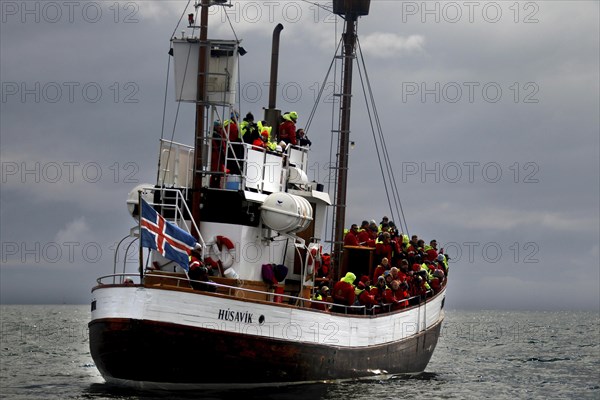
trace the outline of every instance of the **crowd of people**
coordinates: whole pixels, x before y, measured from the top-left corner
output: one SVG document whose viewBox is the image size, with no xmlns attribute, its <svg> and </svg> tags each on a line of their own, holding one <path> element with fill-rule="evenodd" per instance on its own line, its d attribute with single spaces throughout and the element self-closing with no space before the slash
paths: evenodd
<svg viewBox="0 0 600 400">
<path fill-rule="evenodd" d="M 252 113 L 248 112 L 241 122 L 239 120 L 240 114 L 235 110 L 230 113 L 230 118 L 223 122 L 216 120 L 214 123 L 212 136 L 213 140 L 211 154 L 211 170 L 218 173 L 211 176 L 211 187 L 220 187 L 220 174 L 225 172 L 234 175 L 241 175 L 240 167 L 244 152 L 242 144 L 251 145 L 254 150 L 263 150 L 280 153 L 284 152 L 289 145 L 304 147 L 310 147 L 312 143 L 305 133 L 303 129 L 297 129 L 296 125 L 298 118 L 298 113 L 294 111 L 284 113 L 280 118 L 280 123 L 275 129 L 263 120 L 255 121 Z M 226 155 L 229 160 L 225 166 Z M 230 145 L 227 145 L 228 140 Z"/>
<path fill-rule="evenodd" d="M 308 147 L 312 144 L 306 135 L 303 129 L 297 129 L 296 125 L 298 118 L 298 113 L 294 111 L 288 112 L 281 115 L 279 124 L 274 131 L 272 126 L 268 125 L 267 121 L 261 120 L 255 122 L 254 115 L 249 111 L 240 123 L 239 120 L 239 113 L 235 110 L 231 112 L 230 118 L 222 123 L 216 120 L 213 132 L 213 137 L 217 139 L 227 139 L 231 142 L 236 143 L 246 143 L 260 149 L 265 148 L 272 151 L 284 151 L 287 145 L 292 145 Z"/>
<path fill-rule="evenodd" d="M 443 253 L 443 249 L 438 251 L 436 240 L 431 240 L 428 245 L 416 235 L 410 236 L 398 233 L 393 222 L 384 217 L 379 225 L 372 221 L 363 221 L 360 228 L 354 223 L 346 234 L 344 240 L 345 246 L 363 246 L 374 248 L 373 252 L 375 263 L 369 271 L 373 270 L 372 275 L 364 275 L 357 277 L 353 272 L 349 272 L 333 285 L 331 291 L 327 285 L 318 290 L 312 300 L 331 299 L 335 304 L 330 311 L 347 313 L 353 312 L 373 314 L 405 308 L 439 292 L 445 284 L 448 273 L 448 256 Z M 322 303 L 316 303 L 315 308 L 325 309 Z"/>
</svg>

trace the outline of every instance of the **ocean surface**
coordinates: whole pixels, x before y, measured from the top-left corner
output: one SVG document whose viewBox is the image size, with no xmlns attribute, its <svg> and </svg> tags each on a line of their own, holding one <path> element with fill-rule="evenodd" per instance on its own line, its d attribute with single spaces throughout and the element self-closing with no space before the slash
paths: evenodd
<svg viewBox="0 0 600 400">
<path fill-rule="evenodd" d="M 7 399 L 240 399 L 333 399 L 337 400 L 360 399 L 538 399 L 600 399 L 600 314 L 596 312 L 551 312 L 447 311 L 441 338 L 425 373 L 416 376 L 333 384 L 308 385 L 270 389 L 184 392 L 140 392 L 106 385 L 95 367 L 89 352 L 87 332 L 87 323 L 90 317 L 89 306 L 0 306 L 0 398 Z"/>
</svg>

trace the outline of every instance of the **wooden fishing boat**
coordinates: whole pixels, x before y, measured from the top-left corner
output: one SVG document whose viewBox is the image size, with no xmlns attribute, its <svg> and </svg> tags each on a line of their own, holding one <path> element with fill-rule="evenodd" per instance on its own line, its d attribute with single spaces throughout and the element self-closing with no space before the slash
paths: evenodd
<svg viewBox="0 0 600 400">
<path fill-rule="evenodd" d="M 333 285 L 348 272 L 371 276 L 376 265 L 374 246 L 343 246 L 349 145 L 352 74 L 358 18 L 369 13 L 369 1 L 333 1 L 333 12 L 346 19 L 340 57 L 343 67 L 338 153 L 334 202 L 321 185 L 307 180 L 309 148 L 295 145 L 273 150 L 215 135 L 215 127 L 227 129 L 224 119 L 234 111 L 238 55 L 244 52 L 237 40 L 208 40 L 208 8 L 228 5 L 224 2 L 203 0 L 197 6 L 202 18 L 198 27 L 190 16 L 190 28 L 201 34 L 172 38 L 177 101 L 195 103 L 197 127 L 193 146 L 161 139 L 158 181 L 154 184 L 137 186 L 131 193 L 127 205 L 138 224 L 122 242 L 140 242 L 138 271 L 118 273 L 116 259 L 114 273 L 100 277 L 92 292 L 92 316 L 89 328 L 91 354 L 99 371 L 107 382 L 143 388 L 250 387 L 379 378 L 424 371 L 436 346 L 444 314 L 445 284 L 397 304 L 380 304 L 373 307 L 337 304 L 332 298 L 314 299 L 313 294 L 323 284 Z M 213 271 L 207 279 L 195 280 L 188 266 L 174 261 L 168 251 L 189 250 L 179 237 L 169 234 L 166 224 L 193 235 L 203 272 Z M 323 231 L 328 223 L 333 228 L 331 268 L 324 273 Z M 280 115 L 272 95 L 264 119 L 267 125 L 277 127 Z M 274 30 L 271 80 L 277 82 L 277 57 L 281 25 Z M 154 249 L 143 249 L 147 234 L 158 242 Z M 335 210 L 334 221 L 327 221 L 327 208 Z M 148 207 L 159 216 L 147 217 L 144 207 Z"/>
</svg>

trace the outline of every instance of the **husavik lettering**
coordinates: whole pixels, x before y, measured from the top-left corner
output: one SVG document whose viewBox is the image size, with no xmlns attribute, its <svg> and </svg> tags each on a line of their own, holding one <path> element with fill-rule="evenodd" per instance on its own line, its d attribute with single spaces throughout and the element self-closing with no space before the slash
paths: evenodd
<svg viewBox="0 0 600 400">
<path fill-rule="evenodd" d="M 252 318 L 254 314 L 247 312 L 241 312 L 228 309 L 224 310 L 219 308 L 218 319 L 228 321 L 237 322 L 241 322 L 249 324 L 253 323 Z"/>
</svg>

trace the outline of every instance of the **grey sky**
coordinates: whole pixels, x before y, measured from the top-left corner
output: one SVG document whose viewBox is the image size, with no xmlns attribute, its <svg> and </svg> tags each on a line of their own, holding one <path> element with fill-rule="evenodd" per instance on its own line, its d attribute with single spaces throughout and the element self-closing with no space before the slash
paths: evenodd
<svg viewBox="0 0 600 400">
<path fill-rule="evenodd" d="M 587 1 L 483 2 L 374 1 L 369 16 L 360 20 L 359 33 L 410 231 L 428 239 L 436 238 L 453 256 L 447 302 L 449 308 L 597 309 L 600 303 L 599 217 L 599 2 Z M 0 31 L 1 114 L 0 299 L 1 303 L 87 302 L 96 276 L 111 273 L 114 246 L 134 225 L 125 208 L 126 195 L 136 184 L 155 181 L 170 36 L 186 1 L 72 2 L 3 1 Z M 326 12 L 304 2 L 236 1 L 229 15 L 248 53 L 241 61 L 242 114 L 250 110 L 259 116 L 267 101 L 271 33 L 276 23 L 283 22 L 278 98 L 279 109 L 298 111 L 303 126 L 337 44 L 335 20 Z M 353 104 L 352 139 L 357 144 L 352 152 L 347 225 L 366 219 L 378 220 L 389 214 L 357 74 Z M 308 135 L 313 142 L 311 178 L 326 183 L 331 103 L 322 104 Z M 192 109 L 184 103 L 174 140 L 191 144 L 193 120 Z M 220 10 L 211 17 L 210 37 L 234 38 Z M 176 107 L 173 88 L 169 87 L 166 137 L 171 134 Z"/>
</svg>

